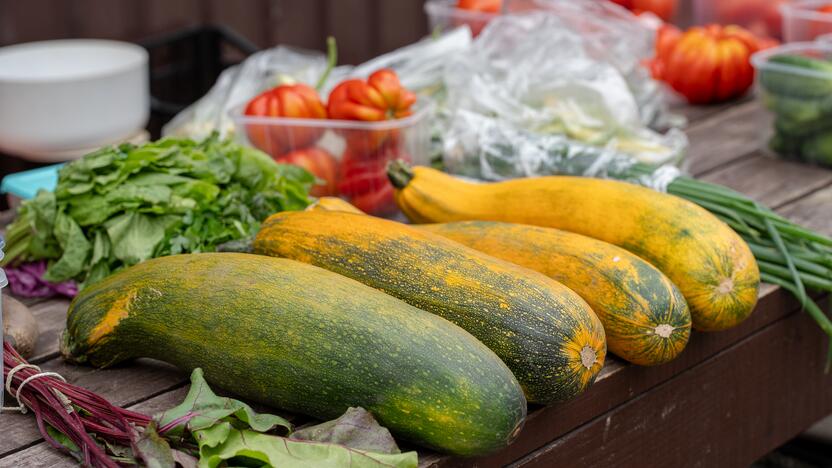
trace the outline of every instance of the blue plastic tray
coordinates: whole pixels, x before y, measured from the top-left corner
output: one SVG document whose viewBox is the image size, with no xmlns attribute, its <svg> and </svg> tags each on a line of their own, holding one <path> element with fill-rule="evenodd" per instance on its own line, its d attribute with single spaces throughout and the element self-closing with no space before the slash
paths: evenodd
<svg viewBox="0 0 832 468">
<path fill-rule="evenodd" d="M 0 193 L 8 193 L 22 199 L 29 199 L 34 198 L 39 189 L 54 190 L 57 184 L 58 178 L 58 171 L 64 164 L 57 164 L 26 171 L 11 174 L 3 178 L 0 184 Z"/>
</svg>

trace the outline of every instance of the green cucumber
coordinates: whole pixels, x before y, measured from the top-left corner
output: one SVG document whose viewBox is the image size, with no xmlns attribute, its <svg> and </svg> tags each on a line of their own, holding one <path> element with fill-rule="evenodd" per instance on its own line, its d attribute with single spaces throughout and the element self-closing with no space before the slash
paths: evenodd
<svg viewBox="0 0 832 468">
<path fill-rule="evenodd" d="M 826 96 L 832 94 L 832 62 L 799 55 L 785 54 L 774 56 L 768 59 L 767 63 L 792 67 L 795 71 L 783 71 L 764 67 L 760 74 L 760 82 L 764 89 L 776 95 L 809 98 Z M 806 70 L 807 74 L 801 74 L 802 69 Z"/>
</svg>

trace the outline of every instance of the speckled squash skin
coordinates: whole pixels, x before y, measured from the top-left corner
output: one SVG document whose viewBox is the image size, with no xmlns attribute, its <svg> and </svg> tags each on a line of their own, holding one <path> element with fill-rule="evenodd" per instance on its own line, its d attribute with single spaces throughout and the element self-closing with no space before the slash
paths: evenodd
<svg viewBox="0 0 832 468">
<path fill-rule="evenodd" d="M 359 214 L 365 214 L 365 213 L 344 199 L 336 197 L 320 197 L 306 208 L 306 211 L 332 211 L 349 212 Z"/>
<path fill-rule="evenodd" d="M 517 179 L 495 183 L 469 183 L 427 167 L 414 167 L 411 174 L 401 170 L 390 172 L 396 190 L 396 201 L 408 218 L 417 223 L 439 223 L 470 220 L 500 221 L 556 228 L 581 234 L 619 246 L 647 260 L 671 279 L 682 292 L 690 308 L 694 328 L 705 331 L 723 330 L 738 325 L 750 315 L 757 301 L 759 285 L 759 268 L 747 244 L 728 226 L 706 210 L 684 199 L 624 182 L 590 178 L 559 176 Z"/>
<path fill-rule="evenodd" d="M 494 351 L 508 366 L 517 378 L 530 402 L 545 403 L 567 400 L 579 394 L 591 384 L 603 365 L 606 349 L 602 325 L 589 306 L 575 292 L 541 274 L 484 254 L 437 235 L 388 220 L 345 212 L 308 211 L 277 213 L 265 221 L 253 244 L 255 253 L 288 258 L 322 267 L 372 286 L 423 310 L 432 312 L 462 327 Z"/>
<path fill-rule="evenodd" d="M 542 273 L 574 290 L 591 306 L 603 324 L 609 351 L 630 362 L 645 366 L 658 365 L 672 360 L 684 349 L 690 336 L 691 318 L 687 303 L 678 288 L 663 274 L 649 263 L 621 248 L 584 236 L 556 229 L 517 224 L 482 221 L 465 221 L 451 223 L 418 225 L 422 228 L 482 252 Z"/>
<path fill-rule="evenodd" d="M 324 419 L 335 418 L 352 405 L 366 408 L 397 436 L 443 452 L 467 456 L 488 453 L 507 445 L 520 429 L 526 413 L 526 402 L 518 382 L 497 356 L 461 328 L 348 278 L 300 262 L 246 254 L 220 253 L 171 256 L 147 261 L 116 274 L 81 292 L 71 304 L 63 340 L 63 354 L 72 361 L 106 367 L 136 357 L 149 357 L 169 362 L 187 371 L 200 366 L 210 383 L 251 400 Z"/>
</svg>

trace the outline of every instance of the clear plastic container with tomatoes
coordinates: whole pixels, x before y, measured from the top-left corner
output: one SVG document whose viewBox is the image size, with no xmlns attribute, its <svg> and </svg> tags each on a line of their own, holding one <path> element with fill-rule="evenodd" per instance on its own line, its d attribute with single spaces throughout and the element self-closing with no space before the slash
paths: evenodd
<svg viewBox="0 0 832 468">
<path fill-rule="evenodd" d="M 782 21 L 781 6 L 789 2 L 789 0 L 693 0 L 693 20 L 696 25 L 715 23 L 727 25 L 734 24 L 744 27 L 756 35 L 780 39 L 782 35 Z"/>
<path fill-rule="evenodd" d="M 494 18 L 505 12 L 516 12 L 540 9 L 539 0 L 429 0 L 425 2 L 424 9 L 427 14 L 431 31 L 444 31 L 467 24 L 475 36 Z"/>
<path fill-rule="evenodd" d="M 265 152 L 278 162 L 298 165 L 305 168 L 317 176 L 321 183 L 312 189 L 312 196 L 341 196 L 363 211 L 378 216 L 394 216 L 398 212 L 393 196 L 393 189 L 386 175 L 386 164 L 395 159 L 402 159 L 412 164 L 429 165 L 431 141 L 429 116 L 434 108 L 430 102 L 420 96 L 412 115 L 395 120 L 371 121 L 267 117 L 244 115 L 242 107 L 234 109 L 231 114 L 236 126 L 236 138 Z"/>
<path fill-rule="evenodd" d="M 781 10 L 783 17 L 783 39 L 787 42 L 813 41 L 821 36 L 832 34 L 832 0 L 812 0 L 808 1 L 799 1 L 782 5 Z"/>
</svg>

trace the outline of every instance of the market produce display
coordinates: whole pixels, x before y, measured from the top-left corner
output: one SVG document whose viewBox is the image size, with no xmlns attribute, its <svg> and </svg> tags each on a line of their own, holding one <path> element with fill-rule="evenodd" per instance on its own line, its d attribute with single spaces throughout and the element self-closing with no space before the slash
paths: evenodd
<svg viewBox="0 0 832 468">
<path fill-rule="evenodd" d="M 470 220 L 487 220 L 511 222 L 558 228 L 585 235 L 620 246 L 646 259 L 670 278 L 681 290 L 690 308 L 694 328 L 705 331 L 723 330 L 737 325 L 748 317 L 756 303 L 760 277 L 756 261 L 746 243 L 724 223 L 702 208 L 685 200 L 626 183 L 600 179 L 560 176 L 519 179 L 487 184 L 473 184 L 426 167 L 410 168 L 404 164 L 392 164 L 389 171 L 391 180 L 397 189 L 396 200 L 407 217 L 418 224 Z"/>
<path fill-rule="evenodd" d="M 774 133 L 769 141 L 769 147 L 778 154 L 821 165 L 832 166 L 832 124 L 829 119 L 832 115 L 832 61 L 828 60 L 829 50 L 817 49 L 810 46 L 803 51 L 797 50 L 793 53 L 778 53 L 755 62 L 760 74 L 759 82 L 762 90 L 764 104 L 775 114 Z"/>
<path fill-rule="evenodd" d="M 154 416 L 128 410 L 24 361 L 37 343 L 37 323 L 23 306 L 4 297 L 4 383 L 22 409 L 31 409 L 44 440 L 88 466 L 289 466 L 416 467 L 416 452 L 402 453 L 392 436 L 444 454 L 476 458 L 502 449 L 519 436 L 530 404 L 546 405 L 572 400 L 596 382 L 609 351 L 640 367 L 662 365 L 680 356 L 695 329 L 708 332 L 733 328 L 751 316 L 763 280 L 790 291 L 830 338 L 832 322 L 806 290 L 832 291 L 832 239 L 789 221 L 741 193 L 683 175 L 687 137 L 663 100 L 660 79 L 694 105 L 724 102 L 743 96 L 758 77 L 762 101 L 775 114 L 773 151 L 804 161 L 832 167 L 832 53 L 820 44 L 772 48 L 776 41 L 755 33 L 775 31 L 771 9 L 751 28 L 713 24 L 682 30 L 664 23 L 653 40 L 654 15 L 637 16 L 609 2 L 444 0 L 458 17 L 447 21 L 471 27 L 392 52 L 357 67 L 339 67 L 332 37 L 327 58 L 277 50 L 259 53 L 237 69 L 242 84 L 217 88 L 195 120 L 225 123 L 202 142 L 175 138 L 103 148 L 63 167 L 56 187 L 24 202 L 6 233 L 8 272 L 14 294 L 77 296 L 69 307 L 59 349 L 67 362 L 105 368 L 143 357 L 164 361 L 191 373 L 191 390 L 182 404 Z M 257 413 L 245 402 L 215 395 L 209 384 L 244 399 L 329 422 L 297 429 L 293 418 Z M 612 0 L 635 13 L 648 11 L 667 21 L 677 11 L 677 0 Z M 717 14 L 744 18 L 752 13 L 733 0 L 720 3 Z M 404 214 L 414 225 L 378 218 Z M 621 370 L 617 362 L 603 378 Z"/>
<path fill-rule="evenodd" d="M 107 367 L 135 357 L 151 357 L 172 363 L 185 370 L 201 367 L 210 383 L 248 399 L 320 418 L 335 418 L 351 406 L 362 406 L 399 437 L 442 451 L 462 455 L 484 454 L 503 447 L 517 435 L 526 413 L 526 401 L 516 379 L 496 355 L 465 331 L 447 321 L 345 277 L 296 261 L 244 254 L 210 253 L 170 256 L 145 262 L 116 274 L 82 291 L 70 307 L 61 350 L 69 361 Z"/>
<path fill-rule="evenodd" d="M 277 211 L 304 209 L 309 203 L 307 192 L 315 179 L 307 172 L 295 166 L 277 164 L 259 151 L 214 136 L 198 143 L 190 140 L 166 139 L 140 146 L 128 144 L 101 149 L 63 167 L 54 192 L 41 191 L 35 198 L 22 204 L 16 219 L 6 230 L 6 254 L 2 266 L 46 259 L 50 262 L 43 279 L 55 283 L 74 279 L 83 288 L 125 267 L 156 257 L 180 253 L 211 251 L 220 243 L 253 235 L 265 217 Z"/>
<path fill-rule="evenodd" d="M 352 278 L 427 311 L 432 312 L 462 327 L 494 351 L 512 371 L 522 386 L 530 403 L 549 403 L 573 398 L 589 386 L 603 366 L 606 350 L 602 325 L 590 308 L 575 292 L 541 274 L 489 256 L 434 234 L 393 221 L 345 212 L 306 211 L 294 213 L 279 213 L 266 220 L 254 241 L 254 252 L 306 262 Z"/>
<path fill-rule="evenodd" d="M 640 365 L 658 365 L 674 359 L 685 347 L 690 336 L 691 316 L 684 298 L 676 286 L 656 268 L 638 257 L 621 248 L 577 234 L 559 230 L 525 225 L 480 221 L 466 221 L 441 224 L 426 224 L 419 227 L 485 253 L 542 273 L 558 281 L 578 293 L 591 307 L 603 323 L 608 349 L 628 361 Z"/>
</svg>

